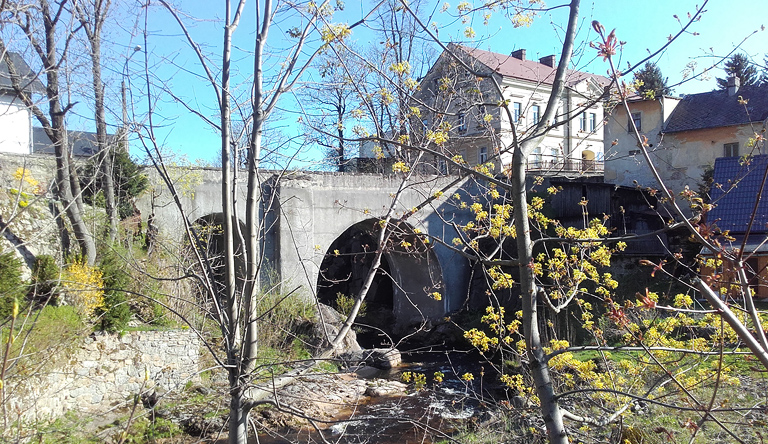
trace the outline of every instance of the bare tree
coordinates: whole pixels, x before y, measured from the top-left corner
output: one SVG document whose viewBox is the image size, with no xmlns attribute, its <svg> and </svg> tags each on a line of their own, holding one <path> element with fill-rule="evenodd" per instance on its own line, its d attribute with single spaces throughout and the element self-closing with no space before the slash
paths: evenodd
<svg viewBox="0 0 768 444">
<path fill-rule="evenodd" d="M 360 79 L 365 77 L 364 68 L 354 66 L 356 58 L 344 56 L 345 48 L 339 47 L 334 49 L 334 53 L 326 53 L 319 60 L 317 68 L 320 79 L 316 82 L 305 84 L 303 97 L 307 97 L 305 109 L 309 113 L 308 124 L 316 142 L 326 150 L 325 156 L 338 172 L 344 172 L 350 154 L 350 150 L 346 143 L 345 131 L 350 119 L 351 113 L 356 109 L 360 99 L 357 84 Z"/>
<path fill-rule="evenodd" d="M 105 207 L 109 223 L 109 241 L 114 242 L 117 236 L 118 216 L 115 198 L 115 191 L 113 175 L 114 156 L 111 151 L 112 147 L 108 139 L 105 111 L 104 85 L 101 72 L 102 66 L 101 35 L 111 4 L 110 0 L 96 0 L 91 4 L 75 3 L 78 19 L 86 35 L 91 51 L 90 56 L 93 88 L 97 146 L 102 184 L 102 189 L 105 200 Z"/>
<path fill-rule="evenodd" d="M 72 162 L 70 145 L 66 124 L 66 115 L 75 104 L 71 103 L 62 103 L 68 96 L 61 82 L 62 65 L 66 59 L 73 39 L 79 31 L 81 26 L 65 20 L 74 18 L 68 13 L 69 4 L 66 0 L 51 4 L 46 0 L 42 0 L 31 4 L 10 2 L 5 6 L 11 15 L 11 22 L 22 31 L 33 54 L 37 56 L 46 80 L 46 100 L 49 112 L 44 113 L 29 94 L 23 89 L 8 51 L 5 41 L 0 41 L 0 50 L 8 67 L 17 94 L 42 126 L 55 148 L 57 168 L 56 173 L 56 192 L 72 224 L 73 230 L 83 256 L 92 265 L 97 257 L 94 239 L 83 219 L 82 195 L 75 167 Z M 61 24 L 66 28 L 66 32 L 58 30 Z"/>
<path fill-rule="evenodd" d="M 284 94 L 292 89 L 326 45 L 350 32 L 344 25 L 318 25 L 320 17 L 328 17 L 333 10 L 328 2 L 320 4 L 309 3 L 302 8 L 279 2 L 268 1 L 257 5 L 255 34 L 250 82 L 250 95 L 245 103 L 234 103 L 231 65 L 233 47 L 232 38 L 240 23 L 246 1 L 224 1 L 224 30 L 220 65 L 215 68 L 188 30 L 180 14 L 167 1 L 159 1 L 172 16 L 184 34 L 190 47 L 196 54 L 204 77 L 214 92 L 220 121 L 206 120 L 220 135 L 222 221 L 223 273 L 216 277 L 208 254 L 200 244 L 193 225 L 185 216 L 186 236 L 195 248 L 196 259 L 202 271 L 201 284 L 214 306 L 213 312 L 224 341 L 224 356 L 213 355 L 228 375 L 230 403 L 229 416 L 229 442 L 241 444 L 247 440 L 249 411 L 258 404 L 268 401 L 273 389 L 290 381 L 290 375 L 263 386 L 254 385 L 253 380 L 258 364 L 260 315 L 257 308 L 260 274 L 265 266 L 259 244 L 263 237 L 264 221 L 259 218 L 260 203 L 268 206 L 272 196 L 263 194 L 260 172 L 263 155 L 263 132 L 266 124 L 276 110 L 278 102 Z M 265 73 L 268 55 L 268 37 L 275 21 L 292 16 L 301 24 L 291 31 L 292 46 L 279 56 L 284 58 L 276 72 Z M 237 177 L 243 171 L 233 167 L 235 152 L 231 134 L 233 107 L 242 111 L 242 120 L 249 123 L 245 179 Z M 148 132 L 142 135 L 152 160 L 168 186 L 173 192 L 180 211 L 185 214 L 156 144 L 150 113 Z M 245 225 L 236 223 L 238 186 L 245 182 Z M 313 49 L 306 46 L 319 27 L 322 32 L 321 44 Z M 328 353 L 318 358 L 328 358 L 349 329 L 348 327 L 333 341 Z M 310 365 L 297 368 L 298 373 L 306 371 Z M 239 272 L 235 262 L 244 264 Z M 147 94 L 151 109 L 152 96 Z"/>
</svg>

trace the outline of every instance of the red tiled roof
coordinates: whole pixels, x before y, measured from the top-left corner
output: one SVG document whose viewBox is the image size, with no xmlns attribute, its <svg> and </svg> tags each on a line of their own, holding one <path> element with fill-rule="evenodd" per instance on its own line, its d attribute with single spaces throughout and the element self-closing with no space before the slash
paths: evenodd
<svg viewBox="0 0 768 444">
<path fill-rule="evenodd" d="M 511 55 L 505 55 L 488 51 L 456 45 L 465 52 L 502 76 L 550 85 L 553 83 L 557 66 L 551 67 L 534 60 L 522 60 Z M 606 77 L 574 70 L 568 70 L 566 81 L 566 85 L 573 85 L 587 78 L 591 78 L 601 85 L 606 86 L 610 84 L 610 80 Z"/>
</svg>

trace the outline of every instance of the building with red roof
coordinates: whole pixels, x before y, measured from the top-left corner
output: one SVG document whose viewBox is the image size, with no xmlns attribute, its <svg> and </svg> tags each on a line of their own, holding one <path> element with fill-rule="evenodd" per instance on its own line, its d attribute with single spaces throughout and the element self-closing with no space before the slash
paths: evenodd
<svg viewBox="0 0 768 444">
<path fill-rule="evenodd" d="M 545 111 L 551 92 L 557 66 L 556 56 L 550 55 L 534 60 L 527 59 L 525 48 L 506 55 L 450 43 L 420 82 L 419 90 L 414 94 L 413 107 L 419 109 L 418 118 L 411 123 L 413 133 L 427 136 L 438 132 L 446 135 L 447 139 L 434 144 L 436 169 L 443 174 L 448 169 L 444 157 L 459 158 L 470 165 L 492 164 L 495 172 L 503 172 L 511 160 L 513 152 L 525 138 L 532 136 L 532 130 Z M 558 99 L 556 117 L 549 123 L 552 129 L 528 158 L 528 170 L 538 174 L 566 176 L 601 175 L 603 156 L 603 104 L 606 88 L 610 83 L 608 78 L 574 70 L 567 70 L 564 93 Z"/>
</svg>

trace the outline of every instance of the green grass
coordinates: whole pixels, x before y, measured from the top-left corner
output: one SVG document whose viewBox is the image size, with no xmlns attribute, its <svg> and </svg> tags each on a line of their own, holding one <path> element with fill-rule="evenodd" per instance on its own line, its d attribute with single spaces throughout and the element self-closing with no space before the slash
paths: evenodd
<svg viewBox="0 0 768 444">
<path fill-rule="evenodd" d="M 23 354 L 26 358 L 18 360 L 18 363 L 9 369 L 10 374 L 27 375 L 52 366 L 61 358 L 67 355 L 67 350 L 73 350 L 79 342 L 91 329 L 82 322 L 74 307 L 70 306 L 46 306 L 42 309 L 20 314 L 14 329 L 14 339 L 9 358 L 13 359 Z M 0 332 L 3 346 L 7 343 L 9 331 L 7 325 Z"/>
<path fill-rule="evenodd" d="M 623 415 L 621 425 L 616 424 L 609 426 L 612 436 L 622 442 L 633 444 L 664 442 L 689 442 L 696 424 L 701 420 L 703 413 L 696 410 L 697 403 L 707 406 L 715 396 L 714 408 L 755 407 L 765 402 L 765 391 L 768 379 L 759 362 L 751 355 L 723 355 L 724 365 L 731 368 L 730 375 L 739 378 L 740 384 L 732 385 L 722 381 L 716 385 L 716 376 L 705 378 L 701 384 L 687 388 L 692 398 L 678 388 L 674 382 L 667 384 L 664 390 L 654 392 L 655 400 L 681 407 L 672 408 L 646 401 L 640 411 L 629 410 Z M 768 416 L 765 411 L 756 411 L 751 413 L 722 411 L 716 414 L 716 418 L 724 424 L 745 442 L 761 442 L 760 428 L 768 422 Z M 733 438 L 711 418 L 707 418 L 692 443 L 733 442 Z M 719 356 L 702 357 L 689 355 L 676 360 L 669 360 L 663 364 L 670 370 L 689 369 L 680 377 L 694 373 L 698 362 L 710 364 L 719 361 Z M 664 370 L 650 365 L 647 371 L 643 372 L 641 384 L 636 384 L 635 394 L 641 395 L 653 384 L 663 380 Z M 587 413 L 599 418 L 605 411 L 582 402 L 586 398 L 598 399 L 594 393 L 568 399 L 578 404 L 585 410 L 574 409 L 577 414 Z M 625 360 L 637 361 L 647 355 L 641 351 L 611 352 L 607 360 L 616 363 Z M 585 361 L 598 359 L 601 355 L 594 351 L 573 353 L 578 360 Z M 589 442 L 586 438 L 594 436 L 599 431 L 591 427 L 583 432 L 585 442 Z M 627 376 L 618 370 L 614 370 L 614 377 Z"/>
<path fill-rule="evenodd" d="M 91 420 L 88 418 L 82 417 L 73 412 L 68 412 L 63 416 L 46 424 L 41 424 L 33 428 L 37 433 L 37 437 L 32 441 L 44 444 L 98 444 L 104 441 L 93 437 L 86 436 L 83 430 Z"/>
</svg>

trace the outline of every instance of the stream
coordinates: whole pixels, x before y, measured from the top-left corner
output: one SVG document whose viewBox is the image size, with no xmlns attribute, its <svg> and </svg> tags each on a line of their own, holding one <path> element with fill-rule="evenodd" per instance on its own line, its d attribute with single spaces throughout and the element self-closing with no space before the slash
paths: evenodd
<svg viewBox="0 0 768 444">
<path fill-rule="evenodd" d="M 294 431 L 278 436 L 260 436 L 256 442 L 260 444 L 297 443 L 316 443 L 331 442 L 335 443 L 426 444 L 440 441 L 458 430 L 468 421 L 482 420 L 483 414 L 482 402 L 476 394 L 483 392 L 480 360 L 476 353 L 466 352 L 426 349 L 402 352 L 403 364 L 377 376 L 392 381 L 400 381 L 404 373 L 409 372 L 426 376 L 424 390 L 415 391 L 411 383 L 407 394 L 374 397 L 345 411 L 337 418 L 337 422 L 322 431 L 322 438 L 318 431 Z M 462 380 L 461 376 L 469 372 L 476 378 L 468 382 Z M 435 372 L 442 372 L 443 382 L 435 382 Z"/>
</svg>

